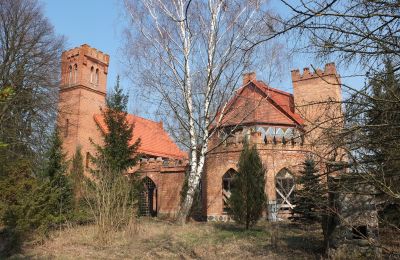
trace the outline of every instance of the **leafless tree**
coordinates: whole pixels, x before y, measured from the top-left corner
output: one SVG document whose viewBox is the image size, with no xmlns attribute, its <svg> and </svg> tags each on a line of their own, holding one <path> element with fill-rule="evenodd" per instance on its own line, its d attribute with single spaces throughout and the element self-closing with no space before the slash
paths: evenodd
<svg viewBox="0 0 400 260">
<path fill-rule="evenodd" d="M 248 68 L 254 60 L 253 52 L 250 47 L 253 42 L 259 41 L 269 33 L 266 23 L 269 16 L 268 7 L 264 1 L 227 1 L 213 0 L 205 1 L 177 0 L 173 1 L 153 0 L 133 1 L 125 0 L 125 6 L 131 19 L 132 25 L 128 33 L 128 45 L 126 52 L 134 68 L 138 69 L 137 73 L 141 88 L 145 90 L 151 100 L 159 105 L 160 111 L 173 116 L 174 120 L 179 123 L 179 128 L 185 139 L 183 143 L 187 145 L 189 153 L 189 161 L 188 190 L 178 218 L 179 222 L 184 223 L 193 201 L 193 196 L 198 186 L 203 169 L 209 141 L 216 129 L 224 116 L 224 105 L 232 94 L 242 72 Z"/>
<path fill-rule="evenodd" d="M 357 68 L 364 82 L 357 85 L 342 84 L 342 88 L 347 95 L 341 104 L 345 110 L 342 130 L 333 132 L 325 131 L 326 136 L 332 141 L 333 147 L 344 150 L 347 155 L 347 161 L 336 162 L 334 157 L 331 161 L 331 169 L 347 168 L 350 173 L 359 176 L 359 184 L 372 184 L 380 193 L 383 204 L 392 203 L 400 204 L 400 193 L 399 186 L 400 174 L 398 167 L 400 160 L 398 153 L 400 146 L 400 139 L 397 133 L 400 123 L 398 109 L 400 105 L 399 93 L 400 89 L 400 5 L 399 1 L 367 1 L 357 0 L 353 1 L 331 0 L 292 1 L 280 0 L 291 14 L 284 19 L 279 19 L 280 28 L 289 28 L 295 37 L 302 39 L 298 49 L 314 54 L 318 58 L 323 60 L 332 59 L 343 65 Z"/>
<path fill-rule="evenodd" d="M 59 74 L 59 63 L 64 41 L 62 37 L 56 36 L 52 26 L 43 14 L 41 6 L 36 0 L 2 0 L 0 4 L 0 90 L 11 87 L 14 93 L 7 101 L 0 104 L 0 139 L 9 145 L 0 151 L 0 159 L 3 163 L 9 158 L 13 159 L 22 157 L 35 158 L 42 152 L 46 142 L 46 136 L 50 133 L 49 128 L 54 123 Z"/>
</svg>

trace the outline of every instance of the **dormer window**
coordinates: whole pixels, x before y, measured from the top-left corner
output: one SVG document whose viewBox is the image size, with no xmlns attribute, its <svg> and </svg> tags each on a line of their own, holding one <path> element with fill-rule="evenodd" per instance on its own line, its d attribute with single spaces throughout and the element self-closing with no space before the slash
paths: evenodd
<svg viewBox="0 0 400 260">
<path fill-rule="evenodd" d="M 95 68 L 91 67 L 90 76 L 90 83 L 94 83 L 94 69 Z"/>
<path fill-rule="evenodd" d="M 74 66 L 74 84 L 78 83 L 77 82 L 77 75 L 78 67 L 76 63 Z"/>
</svg>

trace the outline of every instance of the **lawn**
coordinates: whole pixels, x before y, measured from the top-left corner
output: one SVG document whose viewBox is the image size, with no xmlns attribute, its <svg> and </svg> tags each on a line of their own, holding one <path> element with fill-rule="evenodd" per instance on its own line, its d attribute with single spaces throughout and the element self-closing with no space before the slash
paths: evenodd
<svg viewBox="0 0 400 260">
<path fill-rule="evenodd" d="M 67 228 L 61 231 L 54 231 L 48 240 L 41 244 L 26 245 L 23 252 L 16 258 L 63 259 L 175 259 L 298 259 L 311 259 L 320 258 L 322 251 L 322 235 L 318 226 L 304 226 L 287 223 L 275 223 L 261 222 L 251 230 L 246 231 L 234 224 L 210 223 L 200 223 L 194 222 L 181 226 L 165 221 L 154 219 L 143 219 L 125 229 L 111 235 L 108 242 L 100 241 L 96 234 L 94 226 L 80 226 Z"/>
</svg>

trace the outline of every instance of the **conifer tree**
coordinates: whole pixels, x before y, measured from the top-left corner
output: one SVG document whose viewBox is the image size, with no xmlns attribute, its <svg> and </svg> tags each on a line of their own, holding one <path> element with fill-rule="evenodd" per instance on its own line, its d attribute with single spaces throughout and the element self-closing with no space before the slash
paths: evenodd
<svg viewBox="0 0 400 260">
<path fill-rule="evenodd" d="M 367 100 L 368 108 L 366 115 L 367 121 L 366 134 L 367 140 L 364 146 L 368 152 L 363 155 L 362 159 L 368 166 L 368 171 L 373 174 L 379 189 L 384 191 L 390 193 L 400 194 L 400 159 L 399 155 L 400 147 L 399 131 L 400 121 L 400 77 L 395 72 L 392 62 L 388 60 L 385 63 L 385 67 L 381 72 L 374 75 L 370 82 L 371 94 L 370 100 Z"/>
<path fill-rule="evenodd" d="M 73 200 L 73 191 L 70 179 L 66 176 L 67 166 L 66 157 L 62 150 L 62 141 L 56 128 L 53 134 L 51 141 L 51 146 L 48 155 L 49 160 L 46 168 L 44 172 L 44 180 L 41 189 L 45 195 L 47 192 L 47 206 L 48 212 L 56 222 L 61 222 L 66 219 L 71 212 Z"/>
<path fill-rule="evenodd" d="M 81 152 L 81 148 L 82 147 L 78 146 L 74 155 L 71 161 L 71 164 L 70 175 L 73 185 L 74 192 L 76 201 L 77 200 L 79 200 L 81 196 L 82 190 L 82 185 L 84 181 L 84 172 L 83 157 Z"/>
<path fill-rule="evenodd" d="M 318 174 L 318 170 L 316 168 L 314 160 L 310 158 L 306 158 L 306 159 L 303 163 L 303 169 L 300 173 L 302 174 L 298 180 L 298 184 L 302 187 L 296 193 L 293 203 L 295 207 L 293 210 L 293 216 L 290 218 L 295 221 L 310 222 L 314 222 L 321 221 L 322 217 L 322 210 L 324 207 L 326 198 L 325 194 L 325 190 Z"/>
<path fill-rule="evenodd" d="M 102 112 L 106 127 L 103 137 L 103 146 L 93 143 L 97 150 L 96 155 L 91 159 L 96 168 L 91 170 L 95 177 L 95 181 L 88 181 L 88 185 L 91 198 L 86 199 L 95 221 L 100 237 L 107 239 L 109 231 L 118 229 L 123 225 L 128 223 L 133 216 L 137 200 L 140 182 L 138 180 L 138 176 L 134 174 L 129 176 L 129 179 L 124 176 L 128 169 L 136 165 L 140 155 L 136 153 L 140 143 L 140 138 L 131 144 L 133 133 L 133 125 L 127 121 L 127 108 L 128 96 L 124 94 L 119 84 L 119 76 L 113 92 L 107 98 L 106 107 Z"/>
<path fill-rule="evenodd" d="M 246 138 L 243 143 L 243 150 L 240 155 L 238 172 L 233 179 L 233 186 L 231 190 L 231 195 L 228 201 L 229 208 L 229 213 L 235 221 L 241 224 L 244 224 L 247 229 L 255 224 L 260 218 L 265 207 L 266 198 L 265 193 L 265 181 L 264 177 L 265 173 L 265 169 L 262 164 L 261 158 L 260 158 L 255 146 L 250 149 Z"/>
<path fill-rule="evenodd" d="M 116 172 L 123 172 L 136 164 L 139 157 L 135 154 L 140 144 L 140 139 L 136 140 L 136 143 L 130 144 L 133 134 L 133 125 L 127 121 L 127 109 L 128 95 L 124 94 L 122 89 L 120 87 L 119 75 L 114 90 L 107 98 L 106 103 L 106 109 L 102 110 L 102 113 L 107 129 L 103 136 L 104 146 L 102 146 L 95 144 L 97 151 L 97 155 L 94 159 L 95 164 L 104 163 L 111 169 Z"/>
</svg>

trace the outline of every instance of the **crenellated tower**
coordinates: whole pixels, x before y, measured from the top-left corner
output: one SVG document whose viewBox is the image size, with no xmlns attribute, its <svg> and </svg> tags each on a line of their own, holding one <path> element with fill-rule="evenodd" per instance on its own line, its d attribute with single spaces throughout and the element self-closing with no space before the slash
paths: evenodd
<svg viewBox="0 0 400 260">
<path fill-rule="evenodd" d="M 86 44 L 84 44 L 79 47 L 63 52 L 62 56 L 61 73 L 61 82 L 59 98 L 59 104 L 58 125 L 63 142 L 64 150 L 67 154 L 68 159 L 72 157 L 78 145 L 82 147 L 82 154 L 87 162 L 90 155 L 94 153 L 94 149 L 88 138 L 91 138 L 97 142 L 102 138 L 93 117 L 96 114 L 100 113 L 100 108 L 105 106 L 106 87 L 109 59 L 109 55 L 93 48 Z"/>
<path fill-rule="evenodd" d="M 308 141 L 312 142 L 320 138 L 324 131 L 330 128 L 335 128 L 341 126 L 342 114 L 341 103 L 342 99 L 341 92 L 341 84 L 340 75 L 338 74 L 334 63 L 329 63 L 325 65 L 324 70 L 317 69 L 312 73 L 309 68 L 304 68 L 303 74 L 300 74 L 299 70 L 293 70 L 291 73 L 293 85 L 294 100 L 296 111 L 305 121 L 305 129 L 308 134 Z"/>
</svg>

